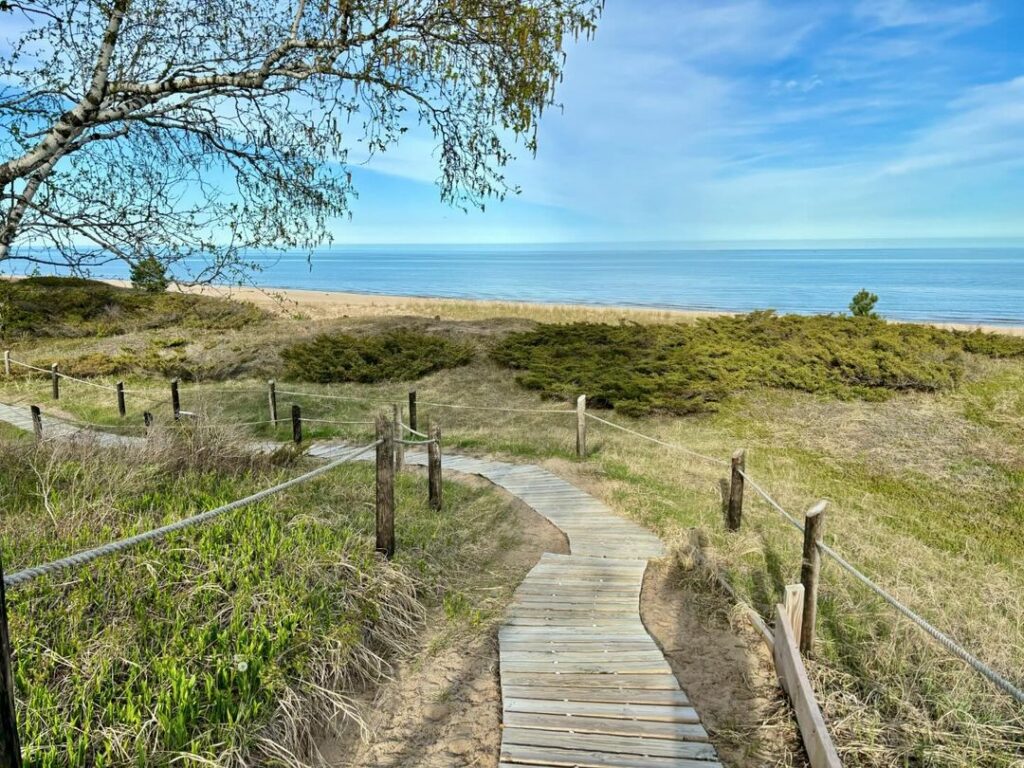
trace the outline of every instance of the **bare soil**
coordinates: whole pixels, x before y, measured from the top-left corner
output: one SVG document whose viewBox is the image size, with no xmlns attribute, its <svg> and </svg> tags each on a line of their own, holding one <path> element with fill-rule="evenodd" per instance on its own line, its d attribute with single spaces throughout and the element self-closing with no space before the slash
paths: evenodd
<svg viewBox="0 0 1024 768">
<path fill-rule="evenodd" d="M 357 704 L 368 729 L 362 734 L 354 723 L 339 736 L 320 745 L 327 765 L 334 767 L 381 768 L 495 768 L 498 764 L 501 734 L 501 701 L 498 668 L 497 626 L 514 590 L 544 552 L 566 553 L 568 549 L 564 534 L 521 502 L 502 492 L 509 500 L 510 523 L 519 533 L 513 546 L 497 552 L 493 565 L 467 593 L 488 601 L 492 619 L 480 627 L 453 627 L 440 608 L 431 615 L 418 652 L 398 665 L 392 680 Z M 486 482 L 478 478 L 461 477 L 459 481 Z"/>
<path fill-rule="evenodd" d="M 805 766 L 806 762 L 797 729 L 781 696 L 770 654 L 761 639 L 743 616 L 735 612 L 732 605 L 696 572 L 684 570 L 673 557 L 650 564 L 645 575 L 641 601 L 641 614 L 643 622 L 660 647 L 681 685 L 697 710 L 724 765 L 748 768 L 764 766 Z"/>
</svg>

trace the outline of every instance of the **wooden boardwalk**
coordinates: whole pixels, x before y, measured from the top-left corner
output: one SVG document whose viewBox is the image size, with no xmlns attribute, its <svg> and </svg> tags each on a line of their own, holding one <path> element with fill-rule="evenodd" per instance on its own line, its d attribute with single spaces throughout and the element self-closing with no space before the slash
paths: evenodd
<svg viewBox="0 0 1024 768">
<path fill-rule="evenodd" d="M 664 554 L 660 539 L 633 523 L 621 518 L 591 496 L 542 468 L 450 455 L 443 458 L 446 470 L 478 475 L 509 491 L 562 530 L 569 540 L 571 555 L 544 554 L 516 591 L 499 636 L 503 723 L 500 766 L 547 768 L 711 768 L 720 764 L 697 714 L 640 619 L 639 601 L 647 560 Z M 326 444 L 313 447 L 308 453 L 325 459 L 334 457 L 344 447 Z M 425 466 L 428 457 L 421 451 L 408 451 L 405 462 Z"/>
</svg>

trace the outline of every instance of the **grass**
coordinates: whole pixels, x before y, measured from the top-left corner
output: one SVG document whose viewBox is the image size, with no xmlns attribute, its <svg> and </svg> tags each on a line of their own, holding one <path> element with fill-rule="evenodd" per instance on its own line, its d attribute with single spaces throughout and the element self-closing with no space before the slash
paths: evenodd
<svg viewBox="0 0 1024 768">
<path fill-rule="evenodd" d="M 429 510 L 421 482 L 405 474 L 397 479 L 399 554 L 388 564 L 373 552 L 373 482 L 371 465 L 352 464 L 272 499 L 172 535 L 162 545 L 149 545 L 8 591 L 22 742 L 26 764 L 46 767 L 208 765 L 305 765 L 313 760 L 313 739 L 353 713 L 349 697 L 387 673 L 390 659 L 412 647 L 428 607 L 459 599 L 493 550 L 509 538 L 498 517 L 501 507 L 491 494 L 453 484 L 445 488 L 448 514 Z M 255 459 L 233 433 L 200 431 L 190 435 L 161 430 L 143 449 L 97 451 L 91 444 L 7 442 L 0 458 L 0 492 L 7 508 L 19 512 L 2 520 L 4 563 L 8 573 L 213 507 L 301 471 L 288 454 Z"/>
<path fill-rule="evenodd" d="M 939 386 L 899 387 L 861 394 L 812 363 L 812 387 L 773 386 L 762 371 L 714 402 L 714 410 L 680 418 L 638 407 L 638 416 L 599 414 L 650 435 L 724 461 L 739 447 L 747 448 L 749 472 L 796 516 L 822 497 L 830 501 L 825 524 L 827 542 L 887 589 L 1017 683 L 1024 665 L 1024 576 L 1021 526 L 1024 516 L 1024 364 L 1015 350 L 1018 340 L 877 326 L 904 364 L 935 371 Z M 591 421 L 587 462 L 574 460 L 574 415 L 473 410 L 468 405 L 551 410 L 551 400 L 516 383 L 505 366 L 479 352 L 469 364 L 430 373 L 411 384 L 399 382 L 294 385 L 277 397 L 283 414 L 296 401 L 307 417 L 341 421 L 369 420 L 387 401 L 403 402 L 410 387 L 418 390 L 420 425 L 435 420 L 442 426 L 446 449 L 542 463 L 677 544 L 683 562 L 692 529 L 702 529 L 709 543 L 707 558 L 757 610 L 768 617 L 785 584 L 798 580 L 800 535 L 748 489 L 742 532 L 727 535 L 722 524 L 719 482 L 727 472 L 720 466 L 643 441 Z M 1024 725 L 1019 708 L 829 562 L 823 566 L 818 649 L 809 671 L 847 766 L 1019 766 L 1024 749 Z M 190 333 L 186 366 L 242 372 L 221 383 L 196 382 L 182 388 L 183 407 L 203 406 L 212 422 L 238 422 L 266 418 L 266 377 L 280 370 L 280 357 L 254 351 L 326 332 L 366 336 L 400 327 L 448 337 L 485 351 L 532 327 L 526 320 L 432 319 L 447 312 L 445 302 L 415 304 L 419 318 L 342 318 L 316 323 L 279 317 L 253 330 L 217 333 L 216 362 L 201 359 L 208 336 Z M 447 586 L 446 567 L 429 545 L 401 566 L 433 589 L 420 590 L 451 616 L 473 625 L 476 602 Z M 67 381 L 59 406 L 82 420 L 117 423 L 112 393 Z M 129 374 L 127 385 L 146 394 L 129 396 L 129 423 L 136 424 L 147 406 L 167 420 L 167 384 L 148 373 Z M 4 402 L 38 402 L 52 412 L 46 377 L 39 375 L 0 383 Z M 309 424 L 306 435 L 368 438 L 370 426 Z M 68 342 L 56 338 L 32 346 L 41 361 L 68 354 Z M 781 343 L 755 362 L 803 353 L 803 346 Z M 76 355 L 107 347 L 109 339 L 76 341 Z M 871 361 L 871 345 L 854 343 L 849 355 Z M 254 436 L 274 436 L 274 429 L 261 424 L 242 430 Z M 145 346 L 159 331 L 129 337 L 133 346 Z M 557 395 L 573 397 L 582 386 L 569 380 Z M 726 337 L 749 332 L 742 317 Z M 479 544 L 441 542 L 449 552 Z M 4 519 L 6 539 L 19 529 L 12 520 Z M 545 308 L 539 317 L 573 321 Z"/>
</svg>

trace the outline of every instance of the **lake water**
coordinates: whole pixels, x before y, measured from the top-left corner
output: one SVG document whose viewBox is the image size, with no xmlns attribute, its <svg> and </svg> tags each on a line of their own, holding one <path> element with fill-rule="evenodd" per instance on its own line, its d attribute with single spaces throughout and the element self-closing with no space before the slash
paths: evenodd
<svg viewBox="0 0 1024 768">
<path fill-rule="evenodd" d="M 264 268 L 255 281 L 264 286 L 404 295 L 687 309 L 744 311 L 771 308 L 781 312 L 812 313 L 845 311 L 852 295 L 863 287 L 879 295 L 878 312 L 887 317 L 897 319 L 1024 325 L 1024 248 L 797 249 L 761 250 L 610 246 L 338 246 L 316 252 L 309 264 L 302 253 L 260 257 Z"/>
</svg>

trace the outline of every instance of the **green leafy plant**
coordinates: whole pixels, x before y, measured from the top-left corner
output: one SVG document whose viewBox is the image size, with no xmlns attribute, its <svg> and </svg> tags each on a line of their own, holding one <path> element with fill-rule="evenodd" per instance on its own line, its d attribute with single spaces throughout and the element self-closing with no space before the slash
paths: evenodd
<svg viewBox="0 0 1024 768">
<path fill-rule="evenodd" d="M 413 380 L 434 372 L 467 364 L 472 360 L 473 350 L 471 346 L 434 335 L 403 329 L 397 329 L 378 334 L 359 336 L 344 334 L 325 334 L 308 341 L 299 342 L 285 349 L 282 354 L 285 364 L 285 376 L 289 379 L 324 383 L 337 382 L 371 382 Z"/>
<path fill-rule="evenodd" d="M 856 317 L 877 317 L 877 313 L 873 312 L 879 297 L 875 294 L 871 293 L 865 289 L 861 289 L 851 300 L 849 307 L 851 314 Z"/>
</svg>

